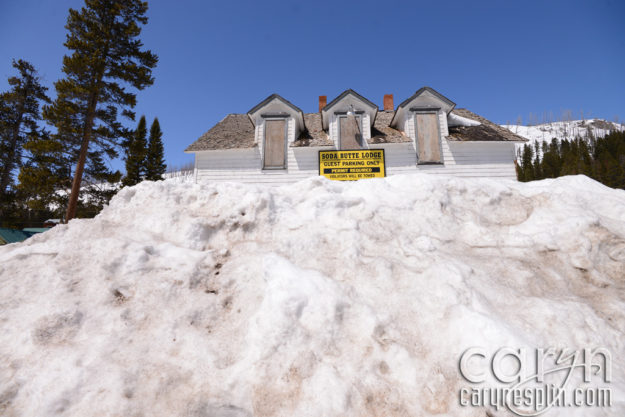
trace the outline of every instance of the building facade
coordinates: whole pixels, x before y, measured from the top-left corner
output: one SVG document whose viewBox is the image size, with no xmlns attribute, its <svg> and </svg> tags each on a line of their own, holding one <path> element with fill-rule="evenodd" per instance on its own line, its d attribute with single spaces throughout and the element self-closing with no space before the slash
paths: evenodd
<svg viewBox="0 0 625 417">
<path fill-rule="evenodd" d="M 319 113 L 306 113 L 279 95 L 273 94 L 244 114 L 229 114 L 184 151 L 195 155 L 195 182 L 216 181 L 230 181 L 274 185 L 292 182 L 308 177 L 319 175 L 319 151 L 330 150 L 384 149 L 386 175 L 422 172 L 462 176 L 516 179 L 515 166 L 515 144 L 527 140 L 465 109 L 456 109 L 454 103 L 430 87 L 423 87 L 395 108 L 392 95 L 385 95 L 383 109 L 352 90 L 347 90 L 328 103 L 325 96 L 319 97 Z"/>
</svg>

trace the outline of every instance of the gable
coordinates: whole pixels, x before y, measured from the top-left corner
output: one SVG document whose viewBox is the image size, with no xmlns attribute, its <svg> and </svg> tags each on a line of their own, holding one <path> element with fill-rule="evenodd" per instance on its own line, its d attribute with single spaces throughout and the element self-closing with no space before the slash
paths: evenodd
<svg viewBox="0 0 625 417">
<path fill-rule="evenodd" d="M 329 103 L 321 110 L 322 124 L 323 129 L 328 129 L 330 122 L 331 116 L 336 113 L 346 113 L 353 108 L 356 111 L 362 111 L 368 114 L 372 125 L 377 113 L 379 107 L 351 89 L 347 89 Z"/>
<path fill-rule="evenodd" d="M 393 118 L 390 125 L 393 127 L 401 126 L 403 121 L 407 118 L 410 113 L 414 113 L 416 111 L 427 111 L 434 110 L 443 112 L 448 115 L 455 107 L 455 103 L 433 89 L 429 87 L 423 87 L 414 94 L 399 105 Z"/>
<path fill-rule="evenodd" d="M 261 125 L 263 117 L 274 117 L 278 116 L 285 117 L 292 117 L 296 122 L 299 131 L 304 130 L 303 111 L 278 94 L 273 94 L 252 108 L 247 114 L 254 126 Z"/>
</svg>

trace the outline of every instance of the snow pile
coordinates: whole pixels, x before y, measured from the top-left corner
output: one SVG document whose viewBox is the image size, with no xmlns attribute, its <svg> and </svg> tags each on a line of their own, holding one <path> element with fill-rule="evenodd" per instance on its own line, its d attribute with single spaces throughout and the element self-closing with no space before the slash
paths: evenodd
<svg viewBox="0 0 625 417">
<path fill-rule="evenodd" d="M 501 125 L 514 133 L 530 140 L 530 143 L 539 142 L 550 142 L 554 138 L 561 140 L 565 139 L 570 140 L 580 137 L 580 138 L 587 139 L 592 137 L 597 138 L 605 137 L 609 133 L 613 131 L 621 131 L 625 130 L 625 125 L 607 121 L 600 119 L 590 119 L 586 120 L 577 120 L 556 122 L 541 124 L 533 126 L 511 125 Z"/>
<path fill-rule="evenodd" d="M 96 219 L 71 221 L 20 244 L 0 247 L 0 413 L 4 416 L 359 416 L 487 416 L 484 409 L 459 406 L 458 389 L 468 384 L 458 373 L 458 359 L 468 347 L 606 347 L 612 354 L 612 408 L 554 408 L 545 415 L 625 415 L 625 191 L 611 190 L 581 175 L 527 184 L 437 177 L 422 174 L 348 183 L 332 182 L 319 177 L 276 189 L 230 184 L 203 185 L 147 182 L 122 190 Z M 507 415 L 501 409 L 488 415 Z"/>
</svg>

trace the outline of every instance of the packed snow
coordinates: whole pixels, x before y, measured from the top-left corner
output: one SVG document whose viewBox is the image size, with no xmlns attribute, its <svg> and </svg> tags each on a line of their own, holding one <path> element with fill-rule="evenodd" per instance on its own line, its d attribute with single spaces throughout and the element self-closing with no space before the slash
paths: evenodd
<svg viewBox="0 0 625 417">
<path fill-rule="evenodd" d="M 612 407 L 551 408 L 544 416 L 625 416 L 625 191 L 610 189 L 580 175 L 524 184 L 508 181 L 451 178 L 417 174 L 346 183 L 334 182 L 318 177 L 274 189 L 228 183 L 200 185 L 172 181 L 148 182 L 122 189 L 96 219 L 74 220 L 19 244 L 0 247 L 0 414 L 4 416 L 354 416 L 505 416 L 509 411 L 459 405 L 458 391 L 469 383 L 459 374 L 458 360 L 468 347 L 587 348 L 602 347 L 612 352 Z"/>
<path fill-rule="evenodd" d="M 605 137 L 609 133 L 613 131 L 621 131 L 625 130 L 625 125 L 618 123 L 610 122 L 600 119 L 590 119 L 586 120 L 581 120 L 561 121 L 530 126 L 516 125 L 501 125 L 516 134 L 530 140 L 530 143 L 539 142 L 550 142 L 554 138 L 561 140 L 565 139 L 570 140 L 578 138 L 588 139 L 592 137 L 597 138 Z"/>
</svg>

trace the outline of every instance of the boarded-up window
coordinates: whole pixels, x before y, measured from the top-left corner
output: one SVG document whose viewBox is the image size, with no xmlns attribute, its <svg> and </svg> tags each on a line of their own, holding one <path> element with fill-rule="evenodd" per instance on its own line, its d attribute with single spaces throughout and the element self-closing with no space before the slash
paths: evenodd
<svg viewBox="0 0 625 417">
<path fill-rule="evenodd" d="M 286 120 L 265 120 L 265 127 L 264 158 L 264 169 L 277 169 L 285 167 L 285 132 Z"/>
<path fill-rule="evenodd" d="M 438 163 L 442 163 L 441 147 L 440 140 L 440 134 L 438 120 L 438 115 L 435 113 L 416 113 L 416 132 L 418 159 L 418 164 Z"/>
<path fill-rule="evenodd" d="M 345 150 L 362 149 L 361 118 L 360 116 L 349 115 L 344 117 L 339 117 L 339 127 L 340 149 Z"/>
</svg>

